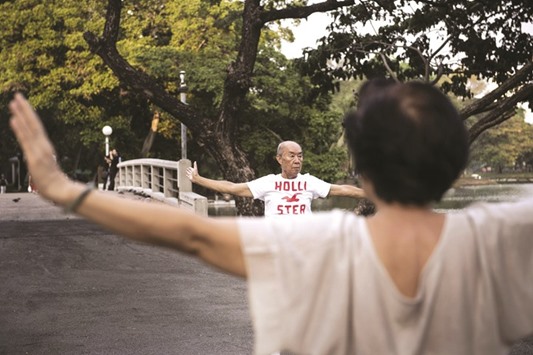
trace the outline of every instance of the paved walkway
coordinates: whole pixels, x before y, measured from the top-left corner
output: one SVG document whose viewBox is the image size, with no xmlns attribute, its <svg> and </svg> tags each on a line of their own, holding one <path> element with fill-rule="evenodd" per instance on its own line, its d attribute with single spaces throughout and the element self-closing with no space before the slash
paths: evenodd
<svg viewBox="0 0 533 355">
<path fill-rule="evenodd" d="M 60 209 L 41 200 L 36 194 L 23 193 L 0 195 L 0 354 L 207 354 L 252 354 L 253 337 L 248 309 L 245 282 L 240 279 L 222 274 L 187 256 L 120 238 L 80 218 L 64 215 Z"/>
<path fill-rule="evenodd" d="M 219 273 L 192 258 L 162 249 L 133 242 L 119 237 L 77 217 L 64 215 L 60 209 L 42 200 L 35 194 L 0 194 L 0 354 L 88 354 L 123 355 L 176 354 L 229 355 L 252 354 L 253 338 L 246 296 L 246 288 L 243 280 Z M 533 338 L 514 347 L 510 355 L 533 355 Z M 138 198 L 126 193 L 123 198 Z"/>
</svg>

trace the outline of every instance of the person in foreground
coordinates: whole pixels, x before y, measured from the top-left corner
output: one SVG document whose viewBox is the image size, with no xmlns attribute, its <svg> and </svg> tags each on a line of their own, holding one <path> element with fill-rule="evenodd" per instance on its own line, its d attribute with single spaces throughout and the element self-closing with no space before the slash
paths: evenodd
<svg viewBox="0 0 533 355">
<path fill-rule="evenodd" d="M 297 215 L 311 213 L 311 204 L 313 199 L 324 198 L 330 196 L 344 196 L 356 198 L 364 198 L 363 189 L 350 185 L 331 184 L 309 174 L 300 174 L 303 163 L 303 152 L 299 144 L 293 141 L 283 141 L 278 145 L 276 157 L 281 169 L 281 174 L 272 174 L 244 183 L 234 183 L 229 181 L 208 179 L 199 175 L 196 161 L 187 171 L 186 175 L 192 182 L 218 192 L 244 197 L 251 197 L 265 201 L 265 217 L 281 215 Z"/>
<path fill-rule="evenodd" d="M 287 218 L 207 218 L 194 215 L 174 207 L 127 200 L 97 190 L 88 193 L 84 185 L 70 181 L 62 174 L 52 156 L 54 152 L 38 117 L 24 98 L 18 94 L 10 105 L 12 114 L 11 125 L 24 151 L 29 168 L 43 197 L 74 210 L 79 214 L 129 238 L 169 247 L 193 255 L 224 271 L 247 278 L 250 305 L 255 337 L 255 352 L 263 355 L 283 350 L 298 354 L 505 354 L 513 343 L 533 332 L 533 199 L 501 204 L 478 203 L 455 213 L 435 213 L 432 208 L 462 171 L 467 161 L 468 144 L 466 131 L 455 109 L 446 97 L 431 85 L 413 82 L 402 84 L 386 81 L 369 81 L 362 87 L 357 111 L 347 113 L 344 125 L 366 196 L 378 207 L 375 215 L 365 218 L 348 211 L 337 210 Z"/>
</svg>

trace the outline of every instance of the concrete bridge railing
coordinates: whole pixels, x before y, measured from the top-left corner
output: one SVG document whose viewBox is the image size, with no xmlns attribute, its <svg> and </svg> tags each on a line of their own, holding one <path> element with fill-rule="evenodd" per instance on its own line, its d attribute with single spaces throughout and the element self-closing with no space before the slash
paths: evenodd
<svg viewBox="0 0 533 355">
<path fill-rule="evenodd" d="M 146 194 L 150 197 L 169 204 L 178 206 L 189 209 L 200 215 L 208 216 L 208 205 L 207 198 L 196 193 L 192 192 L 192 184 L 185 174 L 187 168 L 191 166 L 191 161 L 187 159 L 182 159 L 178 161 L 174 161 L 157 159 L 135 159 L 122 162 L 118 164 L 119 172 L 117 191 L 129 191 Z"/>
</svg>

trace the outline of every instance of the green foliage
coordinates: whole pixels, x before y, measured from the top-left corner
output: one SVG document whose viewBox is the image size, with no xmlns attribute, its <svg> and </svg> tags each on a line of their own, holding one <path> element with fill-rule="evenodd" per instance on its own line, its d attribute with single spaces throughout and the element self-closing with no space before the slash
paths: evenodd
<svg viewBox="0 0 533 355">
<path fill-rule="evenodd" d="M 0 87 L 2 106 L 6 106 L 12 92 L 17 90 L 25 93 L 42 117 L 56 148 L 60 161 L 69 174 L 74 175 L 76 170 L 94 170 L 104 151 L 104 138 L 100 129 L 107 123 L 115 129 L 110 142 L 126 155 L 133 155 L 147 128 L 147 124 L 135 126 L 132 122 L 140 114 L 147 114 L 148 105 L 145 100 L 139 101 L 135 95 L 124 96 L 116 78 L 100 59 L 89 52 L 83 37 L 84 30 L 99 31 L 104 23 L 104 9 L 100 1 L 70 1 L 50 1 L 45 4 L 39 1 L 5 2 L 0 5 L 0 9 L 8 25 L 0 28 Z M 0 145 L 0 159 L 4 161 L 18 152 L 16 144 Z"/>
<path fill-rule="evenodd" d="M 216 117 L 223 93 L 223 88 L 228 66 L 235 56 L 240 23 L 240 12 L 243 8 L 241 3 L 223 1 L 219 2 L 197 0 L 185 2 L 163 1 L 142 2 L 124 5 L 122 24 L 125 30 L 118 44 L 120 52 L 130 64 L 144 71 L 157 80 L 169 93 L 179 96 L 180 72 L 185 71 L 185 81 L 188 89 L 187 103 L 195 109 L 200 117 Z M 152 155 L 169 159 L 176 159 L 175 155 L 180 144 L 180 123 L 173 117 L 163 114 L 159 127 L 158 140 L 164 139 L 166 143 L 162 144 L 156 140 Z M 201 156 L 200 148 L 192 141 L 188 145 L 189 156 Z"/>
<path fill-rule="evenodd" d="M 500 173 L 506 170 L 522 169 L 525 165 L 531 168 L 533 153 L 533 126 L 524 121 L 523 113 L 517 115 L 501 124 L 497 130 L 489 130 L 483 133 L 473 144 L 471 148 L 470 166 L 473 171 L 481 167 L 490 166 L 495 171 Z"/>
<path fill-rule="evenodd" d="M 279 171 L 279 165 L 275 159 L 277 145 L 283 140 L 294 140 L 301 144 L 305 157 L 304 170 L 315 173 L 319 177 L 328 181 L 334 181 L 346 175 L 346 171 L 340 169 L 339 161 L 346 161 L 346 152 L 333 147 L 341 135 L 341 124 L 342 114 L 330 110 L 331 98 L 329 94 L 317 96 L 313 86 L 307 77 L 302 77 L 292 63 L 273 49 L 266 47 L 260 49 L 255 73 L 254 86 L 249 96 L 251 105 L 239 121 L 239 142 L 249 155 L 251 162 L 259 176 Z"/>
<path fill-rule="evenodd" d="M 187 2 L 163 1 L 152 1 L 142 5 L 126 5 L 124 9 L 124 20 L 121 22 L 126 29 L 125 36 L 119 43 L 121 53 L 131 64 L 145 71 L 165 85 L 168 91 L 177 95 L 180 81 L 179 74 L 181 70 L 186 72 L 186 81 L 189 88 L 189 104 L 202 109 L 208 102 L 210 106 L 219 105 L 223 89 L 223 83 L 228 65 L 235 55 L 239 28 L 239 16 L 242 4 L 234 2 L 213 2 L 196 0 Z"/>
<path fill-rule="evenodd" d="M 140 95 L 123 86 L 97 55 L 90 52 L 82 34 L 87 31 L 100 34 L 104 26 L 106 4 L 102 1 L 47 1 L 28 0 L 0 2 L 5 25 L 0 28 L 0 104 L 5 108 L 14 90 L 23 91 L 41 115 L 58 152 L 59 160 L 71 175 L 78 170 L 94 170 L 103 152 L 104 138 L 100 130 L 106 124 L 112 127 L 111 145 L 118 148 L 126 159 L 138 156 L 154 110 L 162 111 Z M 180 72 L 185 70 L 188 89 L 187 101 L 201 117 L 216 118 L 219 113 L 228 67 L 235 59 L 242 30 L 243 2 L 198 0 L 183 2 L 163 0 L 124 1 L 121 18 L 121 28 L 116 48 L 128 62 L 153 77 L 172 94 L 179 95 Z M 279 52 L 281 38 L 291 38 L 292 32 L 275 21 L 262 31 L 251 90 L 238 118 L 236 142 L 247 152 L 254 169 L 261 175 L 280 170 L 274 157 L 277 144 L 282 140 L 295 140 L 301 143 L 306 155 L 306 168 L 326 180 L 335 181 L 341 172 L 338 167 L 345 152 L 334 146 L 340 135 L 340 114 L 337 109 L 330 113 L 331 97 L 299 72 L 296 67 Z M 173 117 L 163 112 L 151 156 L 175 160 L 179 155 L 179 117 Z M 0 170 L 7 170 L 5 162 L 19 151 L 7 125 L 7 113 L 2 111 L 0 126 Z M 220 176 L 213 163 L 190 136 L 188 155 L 206 160 L 200 164 L 208 170 L 205 175 Z M 267 8 L 280 8 L 288 4 L 301 5 L 305 2 L 269 1 L 264 4 Z"/>
<path fill-rule="evenodd" d="M 326 181 L 334 183 L 347 177 L 348 163 L 347 150 L 343 147 L 333 147 L 325 154 L 316 154 L 312 152 L 306 153 L 304 157 L 304 171 L 321 178 Z"/>
<path fill-rule="evenodd" d="M 103 137 L 100 128 L 109 123 L 113 128 L 111 144 L 118 147 L 126 157 L 136 157 L 149 128 L 152 112 L 156 109 L 138 95 L 122 87 L 113 73 L 104 65 L 99 57 L 90 53 L 83 37 L 85 31 L 100 33 L 104 25 L 105 4 L 100 1 L 77 2 L 69 0 L 47 2 L 46 6 L 40 1 L 4 2 L 0 6 L 8 25 L 0 28 L 0 89 L 3 107 L 7 105 L 12 91 L 22 90 L 43 117 L 60 157 L 72 162 L 80 149 L 84 151 L 79 162 L 83 169 L 94 169 L 103 151 Z M 189 103 L 205 109 L 207 114 L 212 114 L 221 94 L 225 70 L 235 47 L 235 32 L 221 31 L 222 26 L 233 29 L 232 21 L 225 24 L 219 21 L 211 28 L 212 23 L 204 23 L 204 29 L 211 29 L 209 33 L 202 32 L 190 24 L 195 20 L 198 24 L 203 22 L 190 1 L 183 5 L 165 1 L 135 1 L 125 4 L 119 49 L 127 60 L 164 82 L 168 90 L 177 94 L 180 70 L 186 70 L 190 90 Z M 167 115 L 162 116 L 160 136 L 156 140 L 154 156 L 175 159 L 178 155 L 179 122 Z M 0 161 L 4 162 L 18 150 L 6 126 L 6 138 L 0 144 Z M 233 3 L 217 6 L 198 0 L 204 9 L 221 16 L 241 6 Z M 199 43 L 207 38 L 211 41 L 202 52 L 192 50 L 194 40 Z M 189 11 L 182 17 L 177 10 Z M 226 59 L 222 60 L 221 52 L 225 52 Z M 174 140 L 169 150 L 169 140 Z M 178 34 L 174 37 L 171 29 Z"/>
<path fill-rule="evenodd" d="M 347 81 L 341 81 L 339 84 L 339 90 L 333 95 L 331 107 L 335 112 L 339 112 L 341 115 L 351 108 L 355 106 L 356 102 L 356 95 L 363 81 L 357 80 L 349 80 Z"/>
</svg>

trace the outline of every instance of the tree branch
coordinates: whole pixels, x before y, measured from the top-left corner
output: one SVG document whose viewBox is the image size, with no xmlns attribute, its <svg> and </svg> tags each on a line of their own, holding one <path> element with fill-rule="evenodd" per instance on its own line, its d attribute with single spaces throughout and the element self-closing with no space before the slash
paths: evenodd
<svg viewBox="0 0 533 355">
<path fill-rule="evenodd" d="M 381 41 L 373 41 L 366 45 L 374 44 L 378 44 L 390 48 L 402 48 L 411 50 L 417 53 L 421 60 L 424 64 L 424 81 L 429 83 L 430 71 L 431 67 L 429 61 L 418 48 L 413 46 L 407 45 L 399 45 L 385 42 Z M 355 49 L 360 52 L 365 53 L 379 54 L 381 57 L 387 70 L 396 81 L 397 77 L 392 70 L 388 64 L 383 53 L 381 52 L 365 51 Z"/>
<path fill-rule="evenodd" d="M 434 85 L 439 82 L 440 78 L 443 76 L 444 72 L 444 68 L 442 64 L 443 63 L 439 64 L 437 69 L 435 77 L 430 83 L 432 85 Z"/>
<path fill-rule="evenodd" d="M 110 0 L 108 3 L 106 21 L 104 28 L 103 35 L 103 39 L 108 46 L 115 46 L 117 41 L 120 25 L 120 20 L 122 5 L 120 0 Z"/>
<path fill-rule="evenodd" d="M 266 11 L 261 13 L 260 19 L 263 24 L 273 21 L 277 20 L 293 18 L 306 18 L 310 15 L 314 13 L 321 12 L 326 12 L 350 5 L 354 5 L 354 0 L 336 1 L 338 0 L 327 0 L 323 2 L 310 5 L 299 7 L 288 7 L 283 9 Z"/>
<path fill-rule="evenodd" d="M 379 54 L 382 60 L 387 71 L 396 82 L 398 82 L 399 81 L 395 73 L 389 65 L 387 59 L 387 58 L 384 53 L 380 52 L 377 54 Z"/>
<path fill-rule="evenodd" d="M 424 80 L 425 82 L 429 82 L 430 72 L 430 60 L 426 58 L 419 48 L 412 46 L 405 46 L 405 48 L 410 49 L 416 52 L 424 64 Z"/>
<path fill-rule="evenodd" d="M 252 82 L 253 71 L 257 57 L 258 48 L 261 32 L 264 25 L 259 19 L 261 9 L 259 0 L 246 0 L 244 6 L 242 31 L 238 54 L 235 60 L 228 66 L 228 73 L 225 80 L 223 96 L 221 102 L 221 112 L 217 124 L 217 129 L 226 133 L 223 135 L 233 141 L 236 128 L 238 124 L 238 112 L 241 109 Z"/>
<path fill-rule="evenodd" d="M 520 69 L 514 75 L 510 77 L 504 82 L 492 91 L 480 99 L 474 102 L 460 111 L 460 115 L 464 121 L 471 116 L 479 113 L 483 111 L 485 107 L 486 107 L 519 85 L 533 70 L 533 62 L 531 60 Z"/>
<path fill-rule="evenodd" d="M 450 35 L 436 50 L 432 53 L 428 59 L 428 61 L 434 60 L 433 59 L 446 45 L 452 38 L 452 36 Z"/>
<path fill-rule="evenodd" d="M 533 96 L 533 84 L 529 84 L 524 86 L 512 96 L 500 101 L 495 109 L 484 116 L 473 125 L 469 130 L 470 144 L 484 131 L 505 121 L 514 115 L 516 111 L 518 103 L 525 101 Z"/>
<path fill-rule="evenodd" d="M 113 72 L 117 76 L 121 83 L 133 89 L 141 94 L 152 102 L 183 122 L 189 129 L 205 130 L 205 121 L 203 128 L 195 113 L 191 108 L 169 93 L 151 77 L 145 73 L 132 67 L 118 52 L 116 45 L 120 26 L 121 0 L 109 0 L 106 15 L 106 22 L 102 37 L 98 37 L 94 34 L 90 32 L 84 32 L 84 39 L 88 44 L 91 51 L 101 57 L 104 62 Z"/>
</svg>

